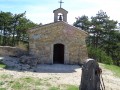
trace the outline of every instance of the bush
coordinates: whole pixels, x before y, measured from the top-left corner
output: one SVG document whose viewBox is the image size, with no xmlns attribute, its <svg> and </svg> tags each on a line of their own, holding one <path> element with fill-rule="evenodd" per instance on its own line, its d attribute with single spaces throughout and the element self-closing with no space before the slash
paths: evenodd
<svg viewBox="0 0 120 90">
<path fill-rule="evenodd" d="M 109 64 L 113 64 L 113 62 L 112 58 L 105 53 L 106 52 L 99 48 L 88 47 L 88 51 L 89 57 L 90 57 L 102 63 Z"/>
<path fill-rule="evenodd" d="M 0 68 L 6 68 L 6 65 L 0 61 Z"/>
</svg>

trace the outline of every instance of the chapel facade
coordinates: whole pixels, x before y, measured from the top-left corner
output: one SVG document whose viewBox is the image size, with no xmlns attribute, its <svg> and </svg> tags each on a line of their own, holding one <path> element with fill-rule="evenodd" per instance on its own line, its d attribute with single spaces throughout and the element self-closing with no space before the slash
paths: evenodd
<svg viewBox="0 0 120 90">
<path fill-rule="evenodd" d="M 86 37 L 88 36 L 87 32 L 84 31 L 73 26 L 68 24 L 67 21 L 67 17 L 68 11 L 67 11 L 61 7 L 53 11 L 54 15 L 54 22 L 52 23 L 47 24 L 40 26 L 34 28 L 29 30 L 29 54 L 34 56 L 38 59 L 38 63 L 45 64 L 80 64 L 84 62 L 88 57 L 86 45 Z"/>
</svg>

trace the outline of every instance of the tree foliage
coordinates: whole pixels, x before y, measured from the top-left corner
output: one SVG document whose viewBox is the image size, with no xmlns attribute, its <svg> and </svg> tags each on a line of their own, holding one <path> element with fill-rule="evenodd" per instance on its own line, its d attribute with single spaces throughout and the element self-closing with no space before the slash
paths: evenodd
<svg viewBox="0 0 120 90">
<path fill-rule="evenodd" d="M 90 46 L 88 48 L 88 53 L 91 58 L 93 58 L 98 61 L 102 63 L 109 64 L 113 64 L 113 61 L 111 57 L 107 55 L 105 51 L 99 48 L 95 48 Z"/>
<path fill-rule="evenodd" d="M 87 16 L 83 15 L 83 16 L 76 18 L 76 21 L 73 25 L 82 29 L 83 30 L 88 31 L 91 24 L 90 21 L 89 21 Z"/>
<path fill-rule="evenodd" d="M 26 12 L 18 14 L 13 14 L 10 12 L 2 12 L 1 10 L 0 15 L 0 45 L 7 46 L 5 45 L 14 46 L 16 45 L 20 42 L 27 42 L 28 38 L 28 36 L 26 32 L 27 32 L 28 28 L 30 28 L 36 26 L 36 24 L 35 24 L 25 17 L 25 14 Z"/>
<path fill-rule="evenodd" d="M 87 31 L 89 33 L 89 37 L 87 39 L 87 45 L 88 47 L 92 47 L 93 48 L 89 48 L 89 55 L 93 57 L 91 58 L 100 59 L 97 61 L 101 61 L 101 57 L 103 59 L 105 63 L 109 61 L 110 61 L 109 65 L 111 62 L 111 58 L 113 61 L 113 63 L 119 66 L 120 66 L 120 32 L 116 30 L 118 21 L 110 20 L 110 16 L 109 18 L 108 15 L 102 10 L 101 10 L 95 15 L 97 16 L 92 16 L 90 19 L 86 16 L 85 15 L 78 18 L 77 19 L 75 23 L 74 21 L 74 26 L 81 28 L 83 30 Z"/>
</svg>

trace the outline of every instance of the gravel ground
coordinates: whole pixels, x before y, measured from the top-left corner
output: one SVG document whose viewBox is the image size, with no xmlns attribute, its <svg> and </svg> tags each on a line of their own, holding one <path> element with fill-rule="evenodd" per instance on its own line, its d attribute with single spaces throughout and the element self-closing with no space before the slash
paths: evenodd
<svg viewBox="0 0 120 90">
<path fill-rule="evenodd" d="M 43 79 L 43 78 L 47 78 L 51 79 L 48 81 L 53 84 L 65 84 L 78 85 L 80 84 L 81 76 L 81 67 L 77 65 L 64 65 L 60 64 L 46 65 L 47 64 L 41 65 L 37 65 L 36 67 L 30 68 L 29 65 L 25 65 L 19 64 L 19 59 L 17 58 L 4 57 L 4 61 L 2 61 L 11 67 L 7 69 L 0 69 L 0 74 L 9 74 L 14 76 L 14 78 L 27 77 L 37 77 Z M 103 77 L 106 89 L 104 90 L 120 90 L 120 78 L 115 77 L 111 71 L 104 69 L 106 68 L 101 67 L 103 71 L 102 76 Z M 1 60 L 3 58 L 1 57 L 0 57 Z"/>
<path fill-rule="evenodd" d="M 114 76 L 114 75 L 111 71 L 106 69 L 102 67 L 103 72 L 102 75 L 105 85 L 106 89 L 104 90 L 120 90 L 120 78 Z"/>
</svg>

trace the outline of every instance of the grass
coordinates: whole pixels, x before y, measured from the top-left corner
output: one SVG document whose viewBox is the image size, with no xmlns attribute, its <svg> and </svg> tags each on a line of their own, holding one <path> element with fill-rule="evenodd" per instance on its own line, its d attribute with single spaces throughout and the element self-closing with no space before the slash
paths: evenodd
<svg viewBox="0 0 120 90">
<path fill-rule="evenodd" d="M 6 68 L 6 65 L 0 61 L 0 68 Z"/>
<path fill-rule="evenodd" d="M 8 89 L 2 88 L 0 88 L 0 90 L 6 90 Z"/>
<path fill-rule="evenodd" d="M 29 77 L 24 77 L 26 78 L 19 78 L 24 81 L 22 82 L 30 83 L 34 83 L 35 81 L 33 78 Z"/>
<path fill-rule="evenodd" d="M 113 72 L 115 76 L 120 77 L 120 67 L 113 65 L 101 64 L 103 67 Z"/>
<path fill-rule="evenodd" d="M 0 86 L 4 85 L 5 83 L 2 81 L 0 81 Z"/>
<path fill-rule="evenodd" d="M 67 88 L 67 90 L 78 90 L 80 89 L 76 86 L 72 85 L 68 85 Z"/>
<path fill-rule="evenodd" d="M 12 75 L 2 74 L 0 76 L 1 79 L 6 79 L 9 78 L 7 79 L 14 77 Z"/>
<path fill-rule="evenodd" d="M 50 87 L 49 90 L 61 90 L 57 87 Z"/>
<path fill-rule="evenodd" d="M 73 85 L 66 85 L 64 84 L 59 87 L 57 85 L 56 87 L 54 86 L 55 87 L 50 87 L 49 90 L 80 90 L 79 89 L 77 86 Z M 61 89 L 61 88 L 62 88 L 63 89 Z"/>
<path fill-rule="evenodd" d="M 23 83 L 16 82 L 16 84 L 15 82 L 12 86 L 12 89 L 17 90 L 18 90 L 22 89 L 24 85 L 23 84 Z"/>
<path fill-rule="evenodd" d="M 77 86 L 72 85 L 68 85 L 64 84 L 54 85 L 51 83 L 50 82 L 51 79 L 47 78 L 49 79 L 45 78 L 41 79 L 40 78 L 30 77 L 26 77 L 14 78 L 14 76 L 6 74 L 1 74 L 0 77 L 0 90 L 10 90 L 8 89 L 13 90 L 79 90 Z"/>
<path fill-rule="evenodd" d="M 39 89 L 35 89 L 38 88 L 40 86 L 42 86 L 42 82 L 41 79 L 32 77 L 21 77 L 23 78 L 19 78 L 13 81 L 12 82 L 10 86 L 10 87 L 14 90 L 35 90 L 33 89 L 37 90 L 41 90 Z M 13 87 L 11 87 L 11 86 L 12 86 Z"/>
</svg>

